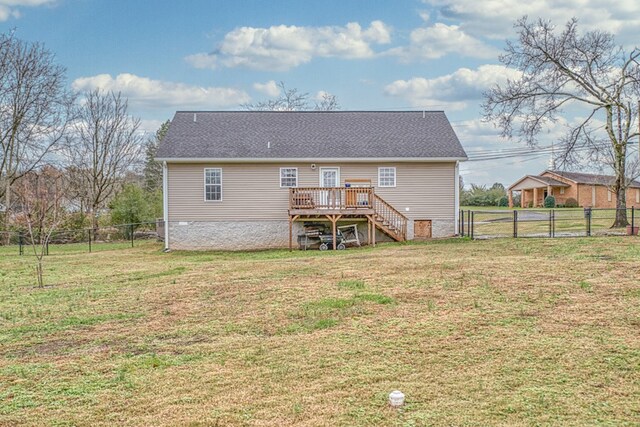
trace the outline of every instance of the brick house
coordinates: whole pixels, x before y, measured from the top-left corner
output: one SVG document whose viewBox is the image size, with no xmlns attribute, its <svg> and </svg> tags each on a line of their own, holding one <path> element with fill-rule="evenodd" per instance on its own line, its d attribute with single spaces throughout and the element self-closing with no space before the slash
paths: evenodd
<svg viewBox="0 0 640 427">
<path fill-rule="evenodd" d="M 615 194 L 609 189 L 615 180 L 614 176 L 551 170 L 547 170 L 538 175 L 527 175 L 508 187 L 509 206 L 513 208 L 513 200 L 514 192 L 520 192 L 521 207 L 542 207 L 545 199 L 549 194 L 554 197 L 557 205 L 564 205 L 569 198 L 575 199 L 580 207 L 605 208 L 616 208 Z M 626 200 L 628 208 L 640 208 L 640 182 L 632 180 L 627 189 Z"/>
</svg>

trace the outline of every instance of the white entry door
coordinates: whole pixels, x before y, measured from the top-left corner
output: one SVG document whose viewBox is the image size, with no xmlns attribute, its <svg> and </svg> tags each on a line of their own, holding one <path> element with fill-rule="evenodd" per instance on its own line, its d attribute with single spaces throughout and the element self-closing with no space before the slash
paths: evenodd
<svg viewBox="0 0 640 427">
<path fill-rule="evenodd" d="M 320 187 L 331 188 L 338 187 L 340 184 L 340 169 L 336 167 L 320 167 Z M 325 207 L 334 207 L 340 203 L 336 198 L 336 192 L 327 190 L 321 192 L 321 204 Z"/>
</svg>

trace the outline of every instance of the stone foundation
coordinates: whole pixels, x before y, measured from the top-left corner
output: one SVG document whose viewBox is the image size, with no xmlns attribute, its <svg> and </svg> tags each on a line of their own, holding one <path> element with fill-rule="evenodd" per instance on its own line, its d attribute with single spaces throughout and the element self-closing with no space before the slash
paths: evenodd
<svg viewBox="0 0 640 427">
<path fill-rule="evenodd" d="M 215 222 L 182 221 L 178 222 L 171 222 L 169 229 L 169 249 L 176 249 L 201 250 L 205 249 L 224 250 L 248 250 L 289 247 L 289 230 L 288 221 L 253 221 Z M 294 243 L 296 243 L 296 237 L 302 227 L 298 224 L 294 224 Z"/>
<path fill-rule="evenodd" d="M 288 248 L 289 242 L 289 229 L 288 221 L 239 221 L 229 222 L 171 221 L 169 228 L 169 249 L 184 250 L 251 250 L 275 248 Z M 432 224 L 432 234 L 434 238 L 453 236 L 454 232 L 454 221 L 434 220 Z M 361 242 L 367 244 L 367 221 L 353 222 L 345 221 L 338 224 L 345 225 L 357 222 L 359 231 L 362 237 Z M 303 232 L 303 221 L 296 221 L 293 225 L 293 243 L 294 249 L 298 249 L 298 241 L 297 236 Z M 394 240 L 377 229 L 376 236 L 376 242 L 388 242 Z M 413 235 L 413 221 L 409 221 L 407 228 L 409 240 Z M 308 222 L 321 222 L 319 221 L 309 220 Z"/>
<path fill-rule="evenodd" d="M 432 238 L 441 238 L 454 236 L 455 232 L 455 221 L 447 220 L 432 220 Z"/>
</svg>

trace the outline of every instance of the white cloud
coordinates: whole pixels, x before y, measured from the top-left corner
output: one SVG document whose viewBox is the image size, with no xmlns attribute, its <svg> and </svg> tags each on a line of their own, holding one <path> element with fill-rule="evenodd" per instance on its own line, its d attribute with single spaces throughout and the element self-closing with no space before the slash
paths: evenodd
<svg viewBox="0 0 640 427">
<path fill-rule="evenodd" d="M 273 79 L 265 83 L 254 83 L 253 86 L 254 89 L 270 97 L 277 97 L 281 91 L 277 84 Z"/>
<path fill-rule="evenodd" d="M 56 0 L 0 0 L 0 21 L 5 21 L 11 18 L 18 18 L 21 16 L 20 9 L 22 7 L 35 7 L 47 5 L 51 5 L 55 4 Z"/>
<path fill-rule="evenodd" d="M 415 77 L 408 80 L 396 80 L 385 87 L 385 93 L 390 96 L 400 97 L 408 101 L 413 107 L 426 108 L 434 108 L 452 110 L 458 110 L 467 108 L 469 101 L 478 100 L 482 97 L 482 93 L 496 83 L 503 83 L 509 78 L 515 79 L 519 77 L 519 73 L 515 70 L 498 65 L 482 65 L 476 70 L 461 68 L 450 74 L 430 79 L 419 77 Z"/>
<path fill-rule="evenodd" d="M 241 67 L 262 70 L 286 70 L 309 62 L 315 57 L 337 57 L 349 59 L 374 57 L 375 53 L 371 46 L 375 44 L 388 44 L 391 39 L 391 29 L 381 21 L 373 21 L 366 30 L 354 21 L 344 26 L 306 27 L 280 25 L 267 28 L 239 27 L 226 34 L 216 51 L 211 53 L 197 53 L 184 58 L 196 68 Z"/>
<path fill-rule="evenodd" d="M 514 36 L 512 24 L 522 16 L 526 15 L 533 19 L 540 17 L 551 20 L 557 25 L 562 25 L 573 17 L 577 17 L 583 29 L 605 29 L 630 41 L 637 40 L 637 28 L 640 23 L 640 3 L 636 0 L 621 0 L 617 1 L 603 0 L 532 0 L 524 2 L 519 0 L 491 0 L 487 1 L 467 0 L 423 0 L 423 2 L 436 7 L 440 17 L 459 21 L 461 26 L 467 33 L 478 36 L 482 35 L 488 37 L 501 38 Z"/>
<path fill-rule="evenodd" d="M 222 87 L 202 87 L 167 81 L 155 80 L 127 73 L 123 73 L 113 77 L 109 74 L 101 74 L 89 77 L 82 77 L 75 80 L 72 84 L 73 90 L 84 91 L 98 89 L 120 92 L 129 99 L 130 106 L 153 108 L 178 107 L 186 109 L 193 108 L 225 108 L 237 106 L 250 101 L 250 97 L 243 91 L 238 89 Z"/>
<path fill-rule="evenodd" d="M 145 134 L 150 135 L 154 135 L 164 121 L 163 120 L 151 119 L 142 119 L 140 122 L 140 130 Z"/>
<path fill-rule="evenodd" d="M 410 34 L 410 45 L 392 49 L 386 53 L 392 55 L 397 55 L 406 61 L 418 59 L 436 59 L 452 53 L 458 54 L 464 56 L 479 58 L 494 58 L 498 56 L 499 52 L 497 49 L 467 34 L 458 25 L 448 25 L 441 23 L 437 23 L 428 27 L 414 29 Z"/>
</svg>

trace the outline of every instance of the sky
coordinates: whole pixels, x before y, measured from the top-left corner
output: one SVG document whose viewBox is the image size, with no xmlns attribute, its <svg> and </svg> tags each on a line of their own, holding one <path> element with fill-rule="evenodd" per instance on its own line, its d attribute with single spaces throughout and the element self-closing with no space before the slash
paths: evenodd
<svg viewBox="0 0 640 427">
<path fill-rule="evenodd" d="M 602 29 L 614 33 L 618 42 L 628 47 L 637 42 L 637 29 L 640 22 L 640 3 L 636 0 L 529 0 L 337 0 L 198 0 L 166 1 L 136 0 L 0 0 L 0 31 L 15 31 L 17 38 L 43 43 L 67 70 L 68 84 L 76 91 L 99 89 L 118 91 L 129 99 L 130 113 L 141 118 L 144 131 L 152 133 L 177 110 L 239 110 L 241 104 L 261 101 L 277 95 L 277 81 L 308 94 L 312 100 L 327 92 L 337 97 L 342 110 L 444 110 L 470 158 L 486 153 L 523 148 L 520 143 L 502 139 L 492 124 L 481 120 L 482 93 L 493 85 L 503 83 L 514 72 L 502 66 L 499 60 L 507 39 L 514 39 L 513 23 L 522 16 L 548 19 L 561 28 L 571 17 L 577 17 L 582 30 Z M 493 160 L 470 160 L 460 165 L 465 184 L 510 184 L 525 174 L 536 174 L 548 167 L 550 155 L 546 153 Z M 539 144 L 546 147 L 566 131 L 562 123 L 545 130 Z"/>
</svg>

